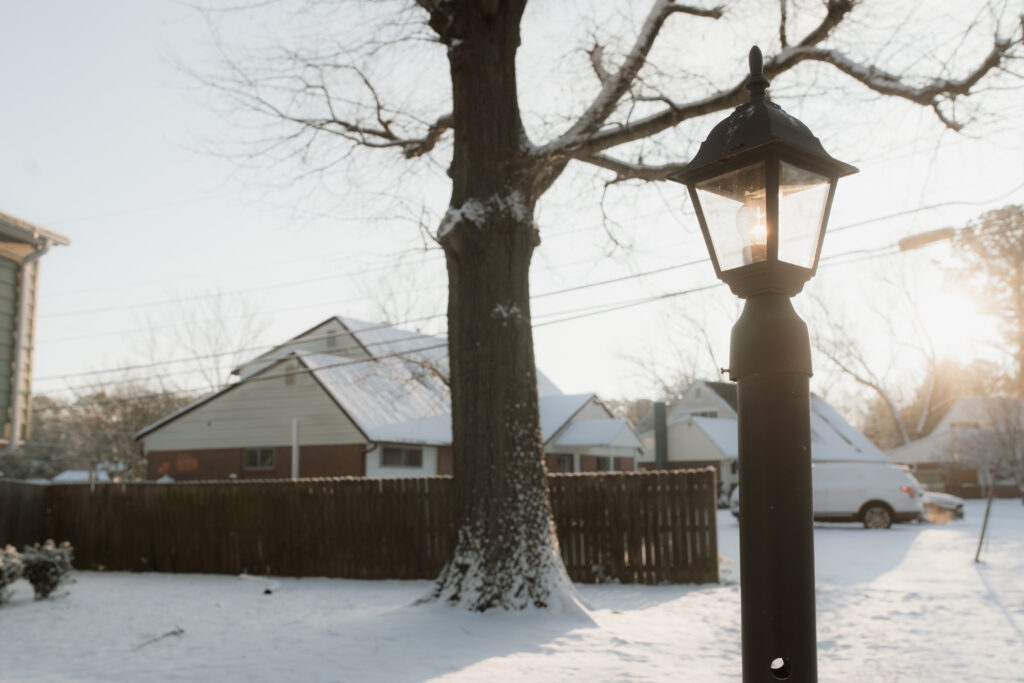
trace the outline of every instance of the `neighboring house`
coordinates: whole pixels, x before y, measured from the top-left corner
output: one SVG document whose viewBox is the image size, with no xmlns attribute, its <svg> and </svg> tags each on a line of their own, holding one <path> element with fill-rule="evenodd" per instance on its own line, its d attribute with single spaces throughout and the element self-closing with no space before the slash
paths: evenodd
<svg viewBox="0 0 1024 683">
<path fill-rule="evenodd" d="M 450 401 L 447 383 L 447 346 L 444 339 L 335 316 L 236 368 L 239 381 L 200 399 L 140 431 L 134 438 L 142 441 L 147 460 L 147 479 L 169 476 L 178 481 L 192 479 L 339 476 L 408 477 L 452 473 Z M 642 445 L 624 420 L 615 419 L 593 394 L 566 396 L 538 371 L 539 408 L 548 466 L 553 471 L 633 470 Z"/>
<path fill-rule="evenodd" d="M 666 418 L 668 469 L 714 467 L 718 474 L 720 494 L 727 497 L 738 483 L 737 393 L 735 384 L 697 380 L 667 408 Z M 821 397 L 811 394 L 811 425 L 812 461 L 864 461 L 887 462 L 885 455 L 862 434 L 850 425 Z M 653 415 L 647 415 L 637 429 L 645 450 L 637 466 L 641 469 L 655 469 L 656 436 Z"/>
<path fill-rule="evenodd" d="M 1024 401 L 994 397 L 958 398 L 928 435 L 922 438 L 889 450 L 885 454 L 894 463 L 908 466 L 919 480 L 935 490 L 944 490 L 966 497 L 978 497 L 994 481 L 997 495 L 1015 496 L 1020 494 L 1010 472 L 997 473 L 997 478 L 993 480 L 991 468 L 1005 449 L 1024 449 Z"/>
<path fill-rule="evenodd" d="M 107 483 L 111 481 L 109 474 L 103 470 L 98 469 L 93 471 L 87 470 L 65 470 L 52 478 L 51 483 Z"/>
<path fill-rule="evenodd" d="M 31 386 L 35 329 L 37 290 L 39 275 L 39 258 L 55 245 L 69 245 L 68 237 L 0 212 L 0 414 L 3 420 L 0 444 L 14 452 L 28 437 L 31 421 Z"/>
</svg>

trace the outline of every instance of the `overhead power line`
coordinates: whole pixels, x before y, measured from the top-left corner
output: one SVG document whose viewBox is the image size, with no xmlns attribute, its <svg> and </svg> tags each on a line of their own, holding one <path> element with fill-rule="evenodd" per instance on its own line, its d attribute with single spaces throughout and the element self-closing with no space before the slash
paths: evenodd
<svg viewBox="0 0 1024 683">
<path fill-rule="evenodd" d="M 61 311 L 40 315 L 40 319 L 68 317 L 98 313 L 106 313 L 213 299 L 226 295 L 235 295 L 274 290 L 351 277 L 359 277 L 369 273 L 387 269 L 392 266 L 378 267 L 316 277 L 239 289 L 218 293 L 203 294 L 148 302 Z M 974 206 L 990 204 L 1008 197 L 1024 188 L 1024 182 L 1000 196 L 984 200 L 953 200 L 935 203 L 866 219 L 830 229 L 830 234 L 882 221 L 893 219 L 937 209 L 960 205 Z M 556 233 L 550 237 L 585 231 L 593 228 L 586 228 Z"/>
<path fill-rule="evenodd" d="M 722 287 L 721 282 L 715 284 L 624 301 L 587 306 L 534 316 L 535 327 L 544 327 L 605 313 Z M 874 248 L 853 250 L 821 257 L 821 264 L 843 265 L 920 248 L 952 237 L 956 230 L 952 228 L 941 228 L 922 232 L 901 240 L 896 244 Z M 150 362 L 129 366 L 36 378 L 36 381 L 48 381 L 151 369 L 216 358 L 248 351 L 267 351 L 288 343 L 283 343 L 235 349 L 210 354 Z M 708 262 L 706 257 L 678 264 L 539 294 L 529 298 L 537 299 L 626 281 Z M 379 325 L 355 331 L 365 333 L 399 326 L 429 322 L 445 316 L 440 313 L 411 319 L 390 325 Z M 195 374 L 194 368 L 161 375 L 161 378 Z M 102 389 L 106 383 L 81 384 L 71 389 Z M 328 334 L 305 337 L 302 341 L 316 341 L 328 338 Z M 559 315 L 566 316 L 546 322 L 544 318 Z M 244 361 L 246 365 L 259 357 Z M 369 345 L 391 342 L 376 342 Z"/>
</svg>

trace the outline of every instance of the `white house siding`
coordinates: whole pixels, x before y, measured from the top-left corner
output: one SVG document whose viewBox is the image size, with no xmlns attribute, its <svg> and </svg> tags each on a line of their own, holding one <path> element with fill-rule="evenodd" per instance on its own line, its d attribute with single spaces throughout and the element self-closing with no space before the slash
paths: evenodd
<svg viewBox="0 0 1024 683">
<path fill-rule="evenodd" d="M 682 419 L 687 415 L 695 415 L 701 417 L 735 418 L 736 414 L 724 399 L 719 396 L 714 390 L 702 382 L 695 382 L 684 394 L 679 400 L 673 402 L 667 420 Z"/>
<path fill-rule="evenodd" d="M 292 418 L 299 418 L 299 437 L 301 445 L 362 444 L 366 439 L 307 372 L 294 372 L 292 385 L 283 377 L 263 380 L 261 375 L 239 385 L 176 419 L 142 438 L 146 452 L 290 445 L 292 440 Z M 286 365 L 295 364 L 294 359 L 266 371 L 267 376 L 286 375 Z"/>
<path fill-rule="evenodd" d="M 381 445 L 375 445 L 367 450 L 365 458 L 367 477 L 392 478 L 409 478 L 435 476 L 438 472 L 438 458 L 437 447 L 423 445 L 421 467 L 385 467 L 380 464 L 381 456 Z M 404 446 L 408 448 L 416 446 Z"/>
</svg>

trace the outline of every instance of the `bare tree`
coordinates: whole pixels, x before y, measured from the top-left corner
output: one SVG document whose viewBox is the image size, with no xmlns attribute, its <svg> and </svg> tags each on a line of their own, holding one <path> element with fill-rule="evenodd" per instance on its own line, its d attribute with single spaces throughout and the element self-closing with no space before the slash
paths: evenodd
<svg viewBox="0 0 1024 683">
<path fill-rule="evenodd" d="M 318 22 L 270 54 L 221 47 L 226 70 L 206 80 L 253 116 L 264 116 L 274 129 L 254 154 L 288 151 L 315 172 L 376 152 L 393 161 L 425 161 L 447 170 L 452 196 L 435 235 L 444 251 L 448 274 L 448 317 L 453 415 L 453 460 L 458 531 L 453 556 L 436 583 L 435 598 L 476 610 L 570 604 L 574 599 L 558 554 L 548 500 L 540 434 L 529 293 L 529 265 L 541 235 L 534 219 L 538 202 L 574 161 L 603 170 L 612 182 L 661 179 L 681 165 L 662 155 L 678 138 L 679 125 L 729 110 L 747 100 L 739 67 L 727 76 L 707 70 L 702 49 L 690 47 L 706 25 L 727 18 L 725 7 L 654 0 L 624 44 L 595 25 L 587 48 L 575 53 L 588 61 L 593 76 L 583 105 L 553 97 L 556 112 L 528 115 L 532 138 L 520 107 L 517 63 L 526 0 L 416 0 L 423 14 L 409 14 L 410 2 L 347 3 L 308 2 L 303 9 Z M 943 58 L 924 70 L 890 44 L 868 44 L 861 38 L 872 16 L 856 17 L 854 0 L 831 0 L 813 7 L 783 2 L 772 14 L 776 42 L 768 47 L 763 73 L 781 85 L 791 81 L 808 93 L 818 75 L 830 73 L 871 93 L 930 108 L 945 126 L 960 129 L 959 106 L 1021 51 L 1016 17 L 1001 17 L 996 6 L 971 26 L 971 50 L 941 50 Z M 397 88 L 385 82 L 407 69 L 417 69 L 443 53 L 448 60 L 444 86 L 413 101 L 409 77 Z M 692 63 L 672 74 L 650 59 L 663 33 L 670 33 L 669 47 Z M 335 35 L 352 24 L 374 29 L 375 35 Z M 997 33 L 979 53 L 976 38 L 982 26 Z M 569 27 L 561 2 L 543 8 Z M 437 48 L 415 64 L 410 56 L 425 43 Z M 565 92 L 582 92 L 584 82 L 577 78 L 563 84 Z M 757 20 L 739 11 L 728 17 L 737 25 Z M 316 155 L 322 149 L 336 150 L 329 160 Z M 818 65 L 807 81 L 798 72 Z M 740 63 L 749 45 L 744 45 L 735 60 Z M 683 144 L 691 152 L 694 132 Z"/>
<path fill-rule="evenodd" d="M 140 446 L 132 437 L 139 430 L 187 404 L 193 397 L 175 392 L 166 392 L 145 383 L 124 379 L 81 392 L 70 398 L 39 396 L 33 398 L 34 425 L 21 456 L 5 459 L 0 467 L 7 475 L 20 477 L 37 476 L 49 478 L 66 469 L 86 469 L 91 472 L 104 471 L 115 480 L 131 480 L 145 476 L 145 462 Z"/>
<path fill-rule="evenodd" d="M 211 392 L 229 383 L 232 370 L 247 359 L 259 354 L 263 336 L 269 326 L 268 321 L 252 298 L 242 293 L 229 293 L 216 289 L 209 292 L 184 296 L 160 313 L 148 315 L 142 345 L 153 364 L 148 379 L 158 383 L 164 391 L 174 391 L 185 373 L 193 375 Z M 174 364 L 170 362 L 178 359 L 183 362 Z"/>
</svg>

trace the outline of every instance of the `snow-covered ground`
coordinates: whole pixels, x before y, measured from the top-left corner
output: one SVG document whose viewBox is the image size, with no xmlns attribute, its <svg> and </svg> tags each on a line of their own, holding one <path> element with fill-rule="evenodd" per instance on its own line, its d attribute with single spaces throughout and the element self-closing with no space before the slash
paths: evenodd
<svg viewBox="0 0 1024 683">
<path fill-rule="evenodd" d="M 471 614 L 437 605 L 411 606 L 431 585 L 426 581 L 364 581 L 321 579 L 270 579 L 227 576 L 75 572 L 75 583 L 56 597 L 36 603 L 27 584 L 20 581 L 10 603 L 0 607 L 0 680 L 369 681 L 709 681 L 740 679 L 739 589 L 737 583 L 738 526 L 727 512 L 718 515 L 726 584 L 705 586 L 579 586 L 580 595 L 590 608 L 590 621 L 540 612 Z M 982 565 L 972 563 L 984 502 L 967 501 L 966 519 L 945 525 L 913 524 L 872 532 L 855 525 L 821 525 L 815 532 L 818 584 L 819 673 L 821 681 L 1024 681 L 1024 509 L 1019 500 L 995 501 Z"/>
</svg>

